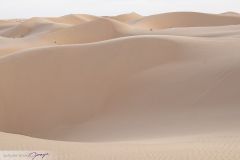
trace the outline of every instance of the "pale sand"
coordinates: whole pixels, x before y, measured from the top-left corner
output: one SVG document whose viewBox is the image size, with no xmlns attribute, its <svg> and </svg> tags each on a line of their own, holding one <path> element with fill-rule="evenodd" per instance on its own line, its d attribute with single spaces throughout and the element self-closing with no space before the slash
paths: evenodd
<svg viewBox="0 0 240 160">
<path fill-rule="evenodd" d="M 57 18 L 33 18 L 25 20 L 6 20 L 0 21 L 0 150 L 44 150 L 50 152 L 52 156 L 47 159 L 77 160 L 81 159 L 88 160 L 136 160 L 179 160 L 193 159 L 222 160 L 240 160 L 240 129 L 239 125 L 240 117 L 240 84 L 240 22 L 240 18 L 231 12 L 217 15 L 198 13 L 176 12 L 144 17 L 135 13 L 126 14 L 112 17 L 99 17 L 88 15 L 69 15 Z"/>
<path fill-rule="evenodd" d="M 134 12 L 131 12 L 133 13 L 119 15 L 117 16 L 107 17 L 110 18 L 123 22 L 127 22 L 127 23 L 131 21 L 133 21 L 144 17 Z"/>
</svg>

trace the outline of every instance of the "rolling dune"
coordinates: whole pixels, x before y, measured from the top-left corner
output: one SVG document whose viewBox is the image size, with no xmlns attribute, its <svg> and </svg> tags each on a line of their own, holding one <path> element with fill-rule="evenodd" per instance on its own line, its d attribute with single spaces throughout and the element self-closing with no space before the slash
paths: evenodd
<svg viewBox="0 0 240 160">
<path fill-rule="evenodd" d="M 7 29 L 17 25 L 20 23 L 18 20 L 0 20 L 0 35 L 1 33 L 2 32 Z"/>
<path fill-rule="evenodd" d="M 229 40 L 222 41 L 187 38 L 150 36 L 127 38 L 98 44 L 67 46 L 32 50 L 4 58 L 0 66 L 0 74 L 4 77 L 0 79 L 1 94 L 4 98 L 5 110 L 1 122 L 6 121 L 7 128 L 3 130 L 37 137 L 55 139 L 60 131 L 56 131 L 52 136 L 48 134 L 52 128 L 71 127 L 63 130 L 74 132 L 66 135 L 58 135 L 66 140 L 84 140 L 112 138 L 103 131 L 121 129 L 111 136 L 118 139 L 118 135 L 131 137 L 131 128 L 135 126 L 132 136 L 136 138 L 136 134 L 147 133 L 146 128 L 141 129 L 137 127 L 145 124 L 152 136 L 164 134 L 164 130 L 169 130 L 173 133 L 187 130 L 197 116 L 199 116 L 195 123 L 203 133 L 205 127 L 218 118 L 226 117 L 212 124 L 216 129 L 225 123 L 224 127 L 233 125 L 237 117 L 232 115 L 240 110 L 237 110 L 238 98 L 231 97 L 227 98 L 228 95 L 238 95 L 236 88 L 232 91 L 226 90 L 234 84 L 225 82 L 238 80 L 238 74 L 231 74 L 232 71 L 238 72 L 238 59 L 239 41 Z M 163 127 L 160 123 L 172 120 L 178 122 L 178 127 Z M 17 119 L 28 126 L 27 128 L 18 128 Z M 207 106 L 211 106 L 209 115 L 204 115 Z M 91 116 L 101 119 L 91 124 Z M 224 96 L 224 103 L 220 100 L 211 102 L 211 99 L 219 99 Z M 48 110 L 44 117 L 39 113 L 44 110 Z M 225 108 L 223 104 L 228 102 L 233 104 Z M 89 128 L 80 123 L 89 122 Z M 158 121 L 157 126 L 151 125 L 153 121 Z M 32 113 L 29 117 L 25 115 L 27 111 Z M 97 132 L 98 127 L 106 129 Z M 234 50 L 229 56 L 230 49 Z M 124 115 L 124 122 L 120 121 Z M 212 50 L 211 54 L 205 51 Z M 67 105 L 69 110 L 64 110 Z M 183 119 L 187 113 L 187 119 Z M 65 139 L 69 135 L 75 135 Z M 194 55 L 192 50 L 196 50 Z M 189 85 L 189 90 L 185 89 Z M 186 122 L 190 120 L 190 125 Z M 180 95 L 184 91 L 184 95 Z M 111 124 L 106 123 L 111 121 Z"/>
<path fill-rule="evenodd" d="M 97 19 L 98 17 L 90 15 L 82 14 L 70 14 L 72 15 L 61 16 L 63 17 L 48 18 L 50 20 L 54 22 L 59 23 L 67 24 L 76 25 L 87 22 Z"/>
<path fill-rule="evenodd" d="M 75 14 L 59 17 L 34 18 L 23 20 L 8 20 L 0 21 L 0 153 L 0 160 L 3 151 L 36 151 L 41 150 L 49 154 L 42 159 L 63 160 L 147 160 L 184 160 L 188 159 L 211 160 L 238 160 L 240 156 L 240 130 L 239 125 L 240 115 L 239 100 L 240 88 L 238 84 L 240 80 L 240 17 L 230 14 L 208 14 L 188 12 L 176 12 L 149 16 L 143 16 L 133 13 L 116 16 L 102 17 L 80 14 Z"/>
<path fill-rule="evenodd" d="M 94 20 L 83 24 L 77 25 L 59 30 L 55 32 L 52 32 L 43 37 L 46 41 L 52 41 L 50 42 L 56 41 L 57 44 L 68 44 L 87 43 L 101 41 L 120 37 L 124 36 L 129 35 L 131 30 L 134 30 L 129 25 L 119 22 L 118 21 L 104 18 L 99 18 L 96 20 Z M 99 29 L 96 29 L 96 25 L 97 27 Z"/>
<path fill-rule="evenodd" d="M 25 21 L 6 30 L 0 35 L 4 37 L 15 38 L 20 38 L 25 37 L 31 35 L 37 34 L 38 33 L 45 32 L 56 29 L 65 27 L 66 25 L 61 24 L 53 23 L 44 18 L 32 18 L 30 19 Z"/>
<path fill-rule="evenodd" d="M 119 21 L 129 23 L 127 22 L 133 21 L 144 17 L 134 12 L 131 12 L 133 13 L 119 15 L 117 16 L 112 16 L 108 17 Z"/>
<path fill-rule="evenodd" d="M 212 26 L 216 26 L 233 25 L 240 24 L 240 17 L 224 15 L 208 14 L 204 13 L 186 12 L 174 12 L 170 13 L 167 13 L 145 17 L 142 18 L 132 22 L 133 25 L 143 28 L 162 29 L 166 28 L 187 27 L 195 27 Z"/>
</svg>

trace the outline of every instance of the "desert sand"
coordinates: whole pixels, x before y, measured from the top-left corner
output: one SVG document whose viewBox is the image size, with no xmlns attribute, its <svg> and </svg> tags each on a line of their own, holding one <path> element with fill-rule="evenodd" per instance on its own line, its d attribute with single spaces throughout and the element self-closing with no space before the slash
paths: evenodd
<svg viewBox="0 0 240 160">
<path fill-rule="evenodd" d="M 188 12 L 182 12 L 166 13 L 148 16 L 143 16 L 133 12 L 128 14 L 101 17 L 83 14 L 72 14 L 60 17 L 35 17 L 28 19 L 0 20 L 0 159 L 2 151 L 12 150 L 17 151 L 25 151 L 42 150 L 51 154 L 41 159 L 66 160 L 185 160 L 189 159 L 204 160 L 240 160 L 240 84 L 240 16 L 234 12 L 228 12 L 221 14 L 212 14 Z"/>
</svg>

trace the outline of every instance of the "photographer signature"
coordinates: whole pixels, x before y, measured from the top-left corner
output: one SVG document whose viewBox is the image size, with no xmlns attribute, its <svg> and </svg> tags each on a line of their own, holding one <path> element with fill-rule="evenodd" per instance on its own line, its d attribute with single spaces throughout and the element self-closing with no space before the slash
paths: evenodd
<svg viewBox="0 0 240 160">
<path fill-rule="evenodd" d="M 32 152 L 27 156 L 31 158 L 31 160 L 33 160 L 37 158 L 38 157 L 39 157 L 43 159 L 49 155 L 49 153 L 42 153 Z"/>
</svg>

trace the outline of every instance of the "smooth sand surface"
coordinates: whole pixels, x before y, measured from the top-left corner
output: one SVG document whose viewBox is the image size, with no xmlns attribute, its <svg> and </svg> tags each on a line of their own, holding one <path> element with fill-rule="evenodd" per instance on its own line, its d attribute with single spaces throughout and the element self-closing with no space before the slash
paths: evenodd
<svg viewBox="0 0 240 160">
<path fill-rule="evenodd" d="M 161 160 L 185 160 L 189 159 L 204 160 L 240 160 L 240 129 L 239 125 L 240 117 L 240 97 L 240 17 L 230 12 L 222 14 L 211 14 L 187 12 L 175 12 L 149 16 L 143 16 L 133 13 L 109 17 L 100 17 L 82 14 L 75 14 L 59 17 L 38 17 L 22 20 L 0 20 L 0 150 L 14 150 L 22 151 L 43 150 L 51 154 L 44 159 L 69 160 Z"/>
</svg>

